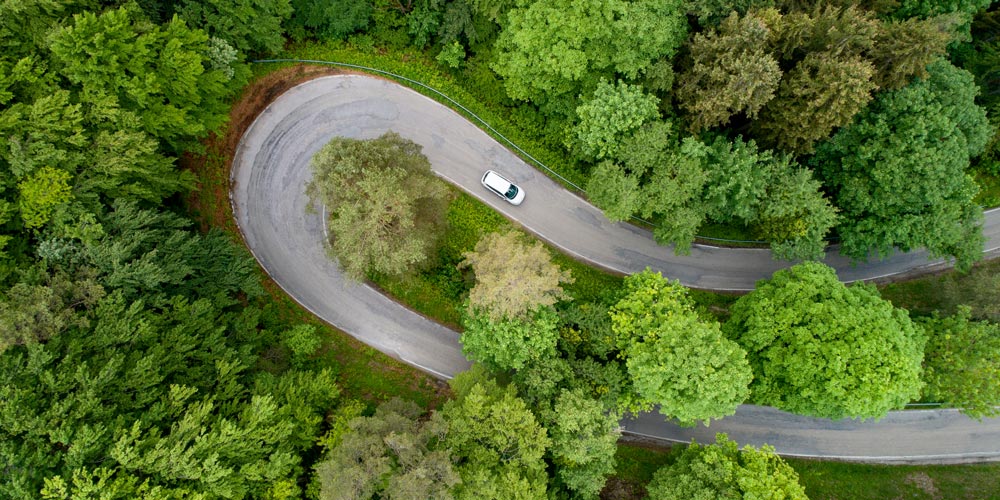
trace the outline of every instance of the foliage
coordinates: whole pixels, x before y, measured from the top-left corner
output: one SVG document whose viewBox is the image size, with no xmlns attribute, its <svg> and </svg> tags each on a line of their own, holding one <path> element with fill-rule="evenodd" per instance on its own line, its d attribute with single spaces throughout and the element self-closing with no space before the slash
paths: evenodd
<svg viewBox="0 0 1000 500">
<path fill-rule="evenodd" d="M 718 24 L 723 21 L 734 12 L 741 16 L 754 8 L 764 8 L 771 7 L 775 4 L 775 0 L 685 0 L 684 4 L 684 9 L 688 14 L 697 16 L 699 25 L 707 28 Z"/>
<path fill-rule="evenodd" d="M 900 21 L 888 21 L 882 24 L 881 28 L 876 35 L 870 56 L 876 67 L 874 82 L 880 89 L 899 89 L 910 83 L 913 77 L 924 79 L 928 77 L 927 67 L 937 58 L 945 54 L 946 46 L 953 41 L 952 30 L 953 18 L 942 17 L 923 20 L 911 18 Z"/>
<path fill-rule="evenodd" d="M 529 361 L 555 355 L 555 349 L 558 338 L 558 317 L 550 307 L 539 307 L 530 315 L 522 318 L 496 317 L 484 311 L 475 309 L 468 313 L 463 321 L 464 329 L 460 339 L 463 347 L 463 352 L 471 358 L 499 370 L 521 369 Z"/>
<path fill-rule="evenodd" d="M 298 368 L 302 368 L 309 357 L 315 354 L 318 349 L 322 346 L 323 340 L 321 336 L 317 333 L 314 326 L 306 324 L 301 324 L 295 326 L 285 334 L 284 343 L 291 352 L 292 358 L 292 364 Z"/>
<path fill-rule="evenodd" d="M 14 345 L 22 345 L 44 342 L 71 326 L 84 327 L 88 324 L 85 312 L 90 310 L 105 294 L 104 289 L 94 281 L 93 276 L 85 270 L 78 276 L 69 277 L 64 273 L 44 274 L 42 283 L 35 284 L 22 282 L 16 284 L 4 293 L 0 293 L 0 353 Z"/>
<path fill-rule="evenodd" d="M 572 493 L 574 498 L 596 499 L 603 488 L 607 477 L 615 470 L 614 456 L 619 433 L 617 414 L 608 411 L 597 401 L 588 397 L 582 390 L 568 391 L 564 390 L 554 402 L 550 411 L 544 412 L 542 417 L 552 441 L 550 451 L 553 463 L 557 466 L 556 475 L 559 483 Z"/>
<path fill-rule="evenodd" d="M 431 173 L 429 161 L 420 152 L 420 146 L 390 131 L 378 138 L 367 141 L 337 137 L 317 152 L 312 161 L 314 176 L 305 189 L 315 207 L 321 207 L 328 212 L 327 225 L 330 235 L 330 251 L 350 278 L 361 280 L 367 272 L 399 274 L 426 261 L 437 242 L 444 225 L 445 193 L 442 183 Z"/>
<path fill-rule="evenodd" d="M 514 319 L 526 319 L 533 311 L 550 306 L 566 296 L 560 285 L 573 282 L 572 276 L 551 261 L 551 256 L 541 243 L 525 244 L 519 233 L 512 231 L 485 234 L 476 245 L 475 250 L 464 254 L 465 258 L 461 265 L 471 267 L 476 277 L 476 285 L 469 291 L 469 312 L 479 310 L 495 320 L 503 318 Z"/>
<path fill-rule="evenodd" d="M 705 321 L 699 318 L 685 289 L 678 283 L 670 283 L 659 274 L 647 270 L 625 278 L 625 295 L 611 310 L 612 326 L 636 391 L 648 403 L 658 404 L 660 412 L 685 424 L 717 418 L 734 414 L 736 407 L 749 396 L 747 386 L 753 377 L 744 352 L 738 345 L 722 335 L 718 323 Z"/>
<path fill-rule="evenodd" d="M 619 80 L 615 85 L 601 79 L 592 97 L 575 109 L 580 121 L 571 132 L 578 146 L 585 156 L 600 159 L 616 157 L 622 140 L 633 132 L 644 123 L 658 117 L 657 100 L 653 95 L 644 94 L 640 86 L 627 84 Z"/>
<path fill-rule="evenodd" d="M 330 450 L 329 456 L 316 466 L 316 474 L 323 486 L 319 497 L 324 500 L 374 498 L 452 498 L 448 490 L 460 482 L 447 449 L 436 449 L 436 443 L 448 434 L 448 425 L 438 413 L 424 423 L 416 421 L 422 410 L 414 403 L 393 399 L 380 405 L 373 416 L 352 418 L 338 444 Z"/>
<path fill-rule="evenodd" d="M 72 198 L 72 192 L 69 183 L 71 176 L 68 172 L 50 167 L 43 167 L 17 185 L 20 193 L 19 207 L 24 225 L 28 228 L 38 228 L 48 222 L 56 208 L 69 202 Z"/>
<path fill-rule="evenodd" d="M 442 413 L 449 426 L 447 435 L 442 443 L 452 454 L 462 481 L 454 490 L 456 500 L 486 499 L 491 500 L 519 499 L 528 500 L 545 497 L 546 485 L 545 465 L 542 459 L 551 442 L 546 432 L 522 400 L 516 396 L 514 387 L 501 388 L 488 379 L 464 388 L 455 387 L 457 398 L 445 404 Z M 462 384 L 462 380 L 457 376 L 453 384 Z"/>
<path fill-rule="evenodd" d="M 841 130 L 818 150 L 814 161 L 827 185 L 835 190 L 834 201 L 844 214 L 843 223 L 838 227 L 844 254 L 858 260 L 864 260 L 872 249 L 883 255 L 891 254 L 895 246 L 904 252 L 924 246 L 934 256 L 954 256 L 957 267 L 966 269 L 981 256 L 983 241 L 980 228 L 983 210 L 972 202 L 977 188 L 974 181 L 966 172 L 970 156 L 980 153 L 991 133 L 985 114 L 973 101 L 976 91 L 971 75 L 941 60 L 930 67 L 930 77 L 900 90 L 883 94 L 851 125 Z"/>
<path fill-rule="evenodd" d="M 465 49 L 457 41 L 453 41 L 442 49 L 436 58 L 438 62 L 448 67 L 455 69 L 460 68 L 466 56 Z"/>
<path fill-rule="evenodd" d="M 775 94 L 782 76 L 782 71 L 776 59 L 768 50 L 774 36 L 772 27 L 780 17 L 774 9 L 751 12 L 741 17 L 734 12 L 725 19 L 718 28 L 695 34 L 690 43 L 692 66 L 681 75 L 677 95 L 681 107 L 693 116 L 689 124 L 693 131 L 727 123 L 731 116 L 742 113 L 752 119 Z"/>
<path fill-rule="evenodd" d="M 56 30 L 48 37 L 54 65 L 78 90 L 87 122 L 111 130 L 139 130 L 166 143 L 176 151 L 192 144 L 191 140 L 218 129 L 226 117 L 224 97 L 229 91 L 224 85 L 225 76 L 220 70 L 206 71 L 203 64 L 208 46 L 208 36 L 199 30 L 191 30 L 181 21 L 173 21 L 163 26 L 149 25 L 131 3 L 124 7 L 99 14 L 87 13 L 74 16 L 72 24 Z"/>
<path fill-rule="evenodd" d="M 801 264 L 776 272 L 770 280 L 759 282 L 756 290 L 738 300 L 731 308 L 732 315 L 723 328 L 727 336 L 746 349 L 755 377 L 750 386 L 754 403 L 769 405 L 800 414 L 831 418 L 884 416 L 890 409 L 899 408 L 917 397 L 921 388 L 920 371 L 924 341 L 921 330 L 914 326 L 906 312 L 881 299 L 874 288 L 863 284 L 847 287 L 838 280 L 834 270 L 822 264 L 813 262 Z"/>
<path fill-rule="evenodd" d="M 509 97 L 543 104 L 557 98 L 572 98 L 581 91 L 587 93 L 594 88 L 601 77 L 612 80 L 620 76 L 634 80 L 654 60 L 661 57 L 671 57 L 685 36 L 686 28 L 679 0 L 663 1 L 642 0 L 634 2 L 619 0 L 559 0 L 549 1 L 521 2 L 507 13 L 507 21 L 496 43 L 494 69 L 502 77 Z M 641 37 L 622 37 L 621 33 L 642 33 Z"/>
<path fill-rule="evenodd" d="M 974 418 L 992 417 L 1000 414 L 1000 361 L 996 355 L 1000 350 L 1000 326 L 992 323 L 970 321 L 971 310 L 963 305 L 954 316 L 922 318 L 917 323 L 926 329 L 927 343 L 924 361 L 925 399 L 944 402 L 961 409 L 963 413 Z"/>
<path fill-rule="evenodd" d="M 287 398 L 282 383 L 254 387 L 245 368 L 254 360 L 245 347 L 239 349 L 229 343 L 251 340 L 256 325 L 252 315 L 225 313 L 204 298 L 191 302 L 179 297 L 162 308 L 152 308 L 140 302 L 127 303 L 117 291 L 102 299 L 87 317 L 88 322 L 68 325 L 46 343 L 6 351 L 0 358 L 0 384 L 5 410 L 0 417 L 0 461 L 7 472 L 7 494 L 33 498 L 41 488 L 42 478 L 91 476 L 90 465 L 99 462 L 117 478 L 140 477 L 165 489 L 236 498 L 259 493 L 298 474 L 303 444 L 308 448 L 313 438 L 292 439 L 314 424 L 335 399 L 337 390 L 328 371 L 308 378 L 318 385 L 309 399 Z"/>
<path fill-rule="evenodd" d="M 762 498 L 806 500 L 807 496 L 794 469 L 777 455 L 772 447 L 766 445 L 758 450 L 748 445 L 739 450 L 736 441 L 729 440 L 726 434 L 718 433 L 714 445 L 700 445 L 694 442 L 679 453 L 676 462 L 659 470 L 654 476 L 647 489 L 651 498 L 683 498 L 695 500 L 707 500 L 721 498 Z"/>
<path fill-rule="evenodd" d="M 292 13 L 286 24 L 289 35 L 297 41 L 301 41 L 311 36 L 321 40 L 339 40 L 356 31 L 364 28 L 368 24 L 373 8 L 372 3 L 368 1 L 346 0 L 291 0 Z"/>
<path fill-rule="evenodd" d="M 289 0 L 180 0 L 176 13 L 190 25 L 202 29 L 211 36 L 223 39 L 244 54 L 259 53 L 275 53 L 281 50 L 284 43 L 284 35 L 282 24 L 291 16 L 293 9 Z"/>
<path fill-rule="evenodd" d="M 894 15 L 899 18 L 918 17 L 929 17 L 939 14 L 958 13 L 969 17 L 986 8 L 992 3 L 992 0 L 900 0 L 900 4 Z"/>
<path fill-rule="evenodd" d="M 811 152 L 816 141 L 826 138 L 836 128 L 848 124 L 855 114 L 867 104 L 876 85 L 871 80 L 875 73 L 874 65 L 858 56 L 845 57 L 826 52 L 809 54 L 792 69 L 782 81 L 775 97 L 762 109 L 760 121 L 755 124 L 761 136 L 784 150 L 799 153 Z"/>
</svg>

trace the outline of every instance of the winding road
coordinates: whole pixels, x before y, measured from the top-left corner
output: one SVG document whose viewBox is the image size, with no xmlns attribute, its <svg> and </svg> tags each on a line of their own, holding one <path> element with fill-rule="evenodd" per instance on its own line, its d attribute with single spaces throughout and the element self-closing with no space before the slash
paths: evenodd
<svg viewBox="0 0 1000 500">
<path fill-rule="evenodd" d="M 444 379 L 469 367 L 455 332 L 405 308 L 365 284 L 350 282 L 324 253 L 322 217 L 308 212 L 304 187 L 310 177 L 309 159 L 333 137 L 372 138 L 390 130 L 421 144 L 436 174 L 485 202 L 526 229 L 581 260 L 616 272 L 631 273 L 649 267 L 692 287 L 717 290 L 749 290 L 760 280 L 791 263 L 773 260 L 769 250 L 720 248 L 695 244 L 689 256 L 675 256 L 671 247 L 656 245 L 648 231 L 628 224 L 609 222 L 599 210 L 533 168 L 460 115 L 425 96 L 390 81 L 362 75 L 335 75 L 311 80 L 287 91 L 266 108 L 244 134 L 233 161 L 231 196 L 235 217 L 249 248 L 269 275 L 293 298 L 322 319 L 379 350 Z M 655 439 L 688 442 L 693 436 L 701 442 L 712 441 L 715 432 L 725 432 L 742 444 L 771 444 L 781 454 L 862 461 L 928 463 L 1000 460 L 1000 418 L 977 422 L 951 410 L 921 410 L 894 412 L 879 422 L 847 420 L 835 421 L 797 416 L 771 408 L 742 405 L 736 415 L 712 423 L 710 427 L 681 428 L 653 413 L 622 422 L 626 432 Z M 838 255 L 828 255 L 825 262 L 834 267 L 843 281 L 868 280 L 945 264 L 929 260 L 924 252 L 912 252 L 857 266 Z M 503 173 L 525 189 L 527 195 L 523 205 L 514 208 L 480 187 L 479 178 L 488 167 Z M 1000 211 L 989 212 L 984 230 L 989 240 L 984 251 L 995 252 L 1000 246 Z"/>
</svg>

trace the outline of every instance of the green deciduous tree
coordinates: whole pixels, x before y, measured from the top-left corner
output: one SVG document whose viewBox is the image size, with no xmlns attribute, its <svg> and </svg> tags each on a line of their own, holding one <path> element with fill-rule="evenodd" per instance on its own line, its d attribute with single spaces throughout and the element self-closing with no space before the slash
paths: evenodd
<svg viewBox="0 0 1000 500">
<path fill-rule="evenodd" d="M 256 53 L 275 53 L 280 51 L 284 43 L 282 24 L 292 15 L 292 7 L 289 0 L 180 0 L 176 13 L 191 26 L 204 30 L 211 36 L 221 38 L 245 54 Z"/>
<path fill-rule="evenodd" d="M 884 93 L 852 124 L 838 132 L 836 136 L 819 148 L 813 162 L 817 166 L 826 185 L 835 190 L 834 201 L 845 217 L 839 227 L 843 254 L 859 260 L 864 260 L 873 249 L 883 255 L 890 254 L 895 246 L 904 251 L 924 246 L 933 256 L 953 256 L 959 268 L 966 268 L 981 256 L 983 242 L 980 229 L 981 209 L 972 200 L 977 190 L 976 184 L 966 172 L 970 157 L 982 151 L 992 131 L 982 110 L 973 101 L 976 91 L 971 75 L 943 61 L 930 65 L 930 77 L 897 91 Z"/>
<path fill-rule="evenodd" d="M 476 244 L 474 251 L 465 253 L 461 266 L 471 267 L 475 274 L 476 282 L 469 294 L 469 310 L 485 313 L 492 319 L 525 319 L 538 309 L 547 307 L 566 297 L 560 285 L 574 282 L 572 276 L 551 261 L 551 256 L 541 243 L 527 244 L 519 233 L 512 231 L 501 233 L 491 233 L 484 236 Z"/>
<path fill-rule="evenodd" d="M 917 398 L 921 389 L 920 370 L 924 342 L 920 330 L 914 326 L 905 310 L 897 309 L 879 297 L 877 290 L 868 285 L 845 286 L 838 280 L 834 270 L 820 263 L 805 263 L 775 273 L 772 279 L 758 283 L 757 289 L 739 300 L 731 308 L 732 316 L 724 326 L 725 333 L 746 349 L 755 377 L 750 387 L 755 403 L 770 405 L 795 413 L 831 418 L 858 417 L 879 417 Z"/>
<path fill-rule="evenodd" d="M 369 141 L 336 137 L 315 155 L 312 160 L 313 178 L 305 189 L 316 208 L 322 207 L 328 215 L 326 223 L 331 236 L 330 252 L 340 263 L 347 275 L 360 280 L 369 272 L 400 274 L 424 262 L 439 238 L 444 226 L 445 192 L 443 184 L 431 174 L 429 161 L 420 152 L 420 146 L 391 132 Z"/>
<path fill-rule="evenodd" d="M 373 416 L 352 418 L 339 442 L 330 452 L 328 457 L 316 466 L 316 474 L 322 486 L 319 498 L 327 500 L 382 498 L 452 498 L 448 491 L 460 481 L 447 449 L 436 449 L 437 442 L 448 434 L 448 425 L 438 413 L 422 423 L 418 420 L 421 410 L 415 403 L 393 399 L 380 405 Z"/>
<path fill-rule="evenodd" d="M 568 391 L 564 390 L 552 404 L 551 409 L 543 412 L 543 420 L 552 442 L 549 452 L 556 467 L 557 484 L 572 492 L 573 498 L 596 499 L 606 483 L 607 476 L 614 472 L 617 441 L 620 434 L 616 413 L 606 411 L 600 402 L 590 398 L 581 390 Z"/>
<path fill-rule="evenodd" d="M 610 310 L 613 328 L 618 337 L 618 345 L 626 359 L 626 365 L 636 391 L 645 401 L 659 405 L 661 413 L 687 424 L 733 414 L 736 408 L 749 394 L 747 387 L 753 377 L 746 359 L 746 353 L 735 343 L 723 336 L 718 323 L 701 320 L 695 311 L 686 289 L 678 283 L 670 283 L 659 274 L 647 270 L 625 278 L 625 296 Z"/>
<path fill-rule="evenodd" d="M 586 157 L 601 159 L 616 157 L 623 139 L 646 122 L 658 116 L 658 100 L 653 96 L 644 93 L 639 85 L 629 85 L 621 81 L 614 85 L 602 79 L 598 84 L 592 98 L 577 107 L 576 112 L 581 121 L 570 131 L 578 147 Z"/>
<path fill-rule="evenodd" d="M 1000 349 L 1000 324 L 970 321 L 971 310 L 963 305 L 954 316 L 923 318 L 917 322 L 926 329 L 927 343 L 924 361 L 924 379 L 927 385 L 924 390 L 924 399 L 947 403 L 961 409 L 964 414 L 980 419 L 1000 415 L 1000 359 L 996 356 Z"/>
<path fill-rule="evenodd" d="M 618 76 L 634 79 L 657 58 L 671 56 L 684 39 L 686 28 L 679 0 L 661 1 L 643 0 L 632 2 L 620 0 L 549 0 L 520 3 L 508 12 L 507 22 L 496 44 L 496 61 L 493 68 L 503 77 L 509 97 L 541 103 L 595 88 L 599 77 L 613 79 Z M 621 33 L 642 33 L 642 37 L 625 37 Z"/>
<path fill-rule="evenodd" d="M 774 35 L 772 27 L 780 21 L 780 14 L 773 9 L 752 12 L 740 18 L 734 11 L 718 28 L 695 34 L 690 44 L 691 67 L 681 75 L 677 95 L 680 104 L 691 116 L 690 126 L 694 132 L 709 127 L 726 124 L 732 116 L 741 113 L 752 119 L 775 94 L 782 76 L 782 72 L 778 62 L 768 50 Z"/>
<path fill-rule="evenodd" d="M 624 142 L 619 155 L 622 163 L 602 162 L 595 169 L 587 186 L 592 198 L 611 220 L 624 220 L 635 214 L 658 221 L 653 235 L 659 243 L 674 244 L 678 254 L 689 250 L 699 227 L 707 220 L 757 227 L 759 232 L 770 240 L 777 257 L 812 259 L 823 256 L 826 235 L 837 219 L 836 212 L 809 171 L 796 164 L 790 157 L 758 149 L 754 141 L 744 141 L 741 136 L 731 141 L 719 136 L 707 144 L 689 136 L 676 146 L 668 123 L 652 121 Z"/>
<path fill-rule="evenodd" d="M 716 443 L 711 445 L 700 445 L 694 442 L 679 453 L 676 462 L 657 471 L 647 487 L 650 498 L 681 498 L 694 500 L 733 499 L 755 499 L 760 498 L 794 500 L 807 500 L 804 488 L 799 484 L 797 472 L 777 455 L 772 447 L 765 445 L 758 450 L 748 445 L 741 449 L 726 434 L 718 433 L 716 437 Z"/>
<path fill-rule="evenodd" d="M 457 398 L 445 404 L 442 413 L 448 424 L 448 433 L 442 444 L 453 454 L 462 482 L 454 490 L 456 500 L 504 500 L 508 499 L 529 500 L 546 497 L 546 475 L 543 457 L 551 442 L 546 432 L 523 401 L 516 396 L 514 387 L 501 388 L 491 381 L 484 380 L 467 387 L 455 387 Z M 453 384 L 463 384 L 462 380 L 457 376 Z"/>
<path fill-rule="evenodd" d="M 69 184 L 71 176 L 68 172 L 50 167 L 43 167 L 18 184 L 19 196 L 19 207 L 24 225 L 28 228 L 37 228 L 47 223 L 52 216 L 53 211 L 69 202 L 72 197 L 72 190 Z"/>
<path fill-rule="evenodd" d="M 495 369 L 505 370 L 520 369 L 528 362 L 556 354 L 556 345 L 559 337 L 558 328 L 558 317 L 551 307 L 535 308 L 531 315 L 523 318 L 495 317 L 479 309 L 467 313 L 463 322 L 464 330 L 461 336 L 463 351 L 471 358 Z"/>
</svg>

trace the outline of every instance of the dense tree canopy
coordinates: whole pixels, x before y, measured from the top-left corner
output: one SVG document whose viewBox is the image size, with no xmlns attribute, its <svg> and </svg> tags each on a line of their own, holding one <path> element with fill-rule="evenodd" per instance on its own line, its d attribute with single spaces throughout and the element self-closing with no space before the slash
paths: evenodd
<svg viewBox="0 0 1000 500">
<path fill-rule="evenodd" d="M 847 287 L 838 280 L 834 270 L 820 263 L 805 263 L 775 273 L 770 280 L 759 282 L 756 290 L 738 300 L 731 308 L 732 315 L 724 326 L 724 332 L 746 350 L 754 375 L 750 388 L 755 403 L 770 405 L 795 413 L 831 418 L 860 417 L 879 417 L 917 398 L 921 388 L 920 374 L 924 340 L 920 329 L 914 326 L 906 312 L 881 299 L 873 287 L 862 284 Z"/>
<path fill-rule="evenodd" d="M 646 122 L 658 117 L 657 100 L 653 95 L 644 94 L 639 86 L 626 84 L 620 81 L 615 85 L 602 80 L 598 84 L 592 99 L 585 102 L 575 109 L 580 121 L 574 129 L 573 134 L 577 145 L 585 155 L 599 159 L 616 157 L 620 146 L 626 137 Z"/>
<path fill-rule="evenodd" d="M 547 476 L 542 458 L 551 444 L 546 431 L 523 401 L 516 396 L 514 387 L 501 388 L 491 381 L 479 381 L 469 387 L 456 387 L 457 399 L 447 402 L 442 412 L 449 425 L 448 434 L 443 441 L 443 446 L 450 450 L 456 462 L 462 483 L 454 490 L 456 500 L 492 500 L 545 498 Z"/>
<path fill-rule="evenodd" d="M 788 157 L 757 148 L 756 142 L 739 139 L 731 141 L 719 136 L 708 144 L 690 137 L 683 140 L 675 150 L 663 137 L 670 137 L 671 128 L 663 122 L 653 122 L 625 141 L 621 152 L 622 166 L 606 161 L 597 165 L 587 186 L 592 198 L 612 220 L 623 220 L 635 214 L 658 221 L 653 233 L 658 242 L 673 244 L 681 254 L 688 250 L 700 226 L 707 221 L 757 226 L 762 234 L 770 239 L 778 257 L 811 259 L 821 257 L 825 246 L 824 237 L 837 220 L 836 211 L 824 197 L 818 180 Z"/>
<path fill-rule="evenodd" d="M 782 76 L 782 71 L 775 57 L 768 50 L 776 34 L 771 29 L 781 16 L 774 9 L 750 13 L 740 18 L 734 11 L 718 28 L 695 34 L 690 43 L 692 67 L 681 75 L 677 96 L 681 105 L 692 117 L 690 125 L 694 131 L 727 123 L 734 114 L 743 113 L 752 120 L 765 104 L 773 98 Z"/>
<path fill-rule="evenodd" d="M 856 259 L 865 259 L 872 249 L 886 256 L 896 247 L 904 251 L 924 247 L 933 255 L 954 257 L 959 268 L 966 268 L 981 257 L 983 240 L 980 229 L 982 210 L 972 199 L 978 188 L 967 171 L 970 157 L 982 151 L 992 132 L 983 110 L 973 103 L 976 90 L 970 74 L 941 60 L 930 67 L 930 77 L 899 90 L 883 94 L 853 123 L 820 147 L 814 160 L 826 184 L 835 190 L 834 200 L 845 216 L 839 227 L 843 253 Z"/>
<path fill-rule="evenodd" d="M 693 442 L 680 453 L 675 462 L 658 470 L 647 488 L 650 498 L 665 499 L 669 498 L 698 500 L 729 499 L 752 499 L 763 498 L 793 500 L 807 500 L 804 488 L 799 484 L 797 472 L 775 453 L 773 448 L 766 446 L 756 449 L 748 445 L 739 450 L 737 443 L 728 439 L 727 435 L 721 433 L 716 435 L 716 443 L 711 445 L 700 445 Z"/>
<path fill-rule="evenodd" d="M 694 310 L 686 289 L 676 283 L 671 283 L 658 274 L 648 270 L 625 278 L 625 296 L 611 310 L 613 328 L 637 393 L 648 402 L 658 404 L 660 413 L 687 423 L 721 417 L 735 413 L 735 408 L 749 396 L 747 387 L 752 377 L 745 353 L 737 344 L 723 337 L 718 323 L 702 320 Z"/>
<path fill-rule="evenodd" d="M 532 314 L 523 318 L 495 317 L 483 311 L 474 311 L 467 313 L 463 322 L 464 330 L 461 336 L 463 350 L 470 358 L 500 370 L 520 369 L 529 361 L 553 355 L 559 335 L 558 328 L 558 318 L 550 307 L 543 307 L 534 310 Z"/>
<path fill-rule="evenodd" d="M 548 0 L 540 1 L 520 0 L 508 13 L 507 21 L 497 41 L 495 70 L 503 77 L 508 94 L 513 98 L 543 104 L 554 99 L 593 89 L 601 76 L 612 80 L 617 76 L 634 79 L 657 58 L 672 56 L 686 34 L 686 27 L 678 0 L 663 1 L 643 0 L 629 2 L 622 0 Z M 641 37 L 626 37 L 622 33 L 642 33 Z"/>
<path fill-rule="evenodd" d="M 368 141 L 337 137 L 316 153 L 311 163 L 314 174 L 306 189 L 316 210 L 322 207 L 328 214 L 327 225 L 331 238 L 330 245 L 331 255 L 338 260 L 346 273 L 354 279 L 361 279 L 369 272 L 399 274 L 424 262 L 434 247 L 444 225 L 444 185 L 431 173 L 429 161 L 420 152 L 420 146 L 391 132 Z"/>
<path fill-rule="evenodd" d="M 510 231 L 503 233 L 491 233 L 484 236 L 477 243 L 474 251 L 465 253 L 465 259 L 461 265 L 471 267 L 477 281 L 469 293 L 469 312 L 477 311 L 487 314 L 492 320 L 509 319 L 525 319 L 538 309 L 547 307 L 566 297 L 560 285 L 574 282 L 572 276 L 551 261 L 551 255 L 539 241 L 529 245 L 523 241 L 523 237 L 518 232 Z"/>
<path fill-rule="evenodd" d="M 947 403 L 961 409 L 963 413 L 978 418 L 995 416 L 1000 413 L 1000 359 L 997 355 L 1000 350 L 1000 327 L 995 323 L 970 321 L 970 308 L 961 306 L 955 316 L 923 318 L 918 323 L 925 328 L 928 339 L 924 361 L 924 379 L 927 385 L 924 390 L 924 399 Z"/>
<path fill-rule="evenodd" d="M 415 403 L 394 399 L 380 405 L 373 416 L 367 417 L 358 416 L 350 420 L 343 434 L 337 437 L 338 442 L 330 451 L 325 460 L 316 465 L 316 475 L 322 486 L 320 498 L 324 500 L 342 500 L 380 498 L 451 498 L 449 490 L 460 482 L 448 449 L 436 449 L 437 442 L 448 434 L 448 426 L 439 413 L 422 423 L 417 420 L 422 411 Z"/>
<path fill-rule="evenodd" d="M 180 0 L 177 10 L 179 16 L 192 26 L 202 29 L 210 35 L 224 40 L 237 49 L 245 53 L 275 53 L 281 50 L 284 43 L 284 36 L 282 25 L 292 14 L 292 7 L 289 0 Z M 363 4 L 367 2 L 357 2 Z"/>
</svg>

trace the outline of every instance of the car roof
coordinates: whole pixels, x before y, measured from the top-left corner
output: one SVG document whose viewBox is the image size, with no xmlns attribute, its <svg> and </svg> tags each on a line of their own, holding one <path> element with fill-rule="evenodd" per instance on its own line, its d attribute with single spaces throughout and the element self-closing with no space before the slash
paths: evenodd
<svg viewBox="0 0 1000 500">
<path fill-rule="evenodd" d="M 483 182 L 504 194 L 510 187 L 512 183 L 511 183 L 495 172 L 491 170 L 484 175 Z"/>
</svg>

